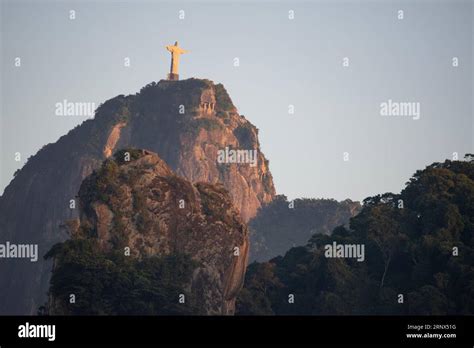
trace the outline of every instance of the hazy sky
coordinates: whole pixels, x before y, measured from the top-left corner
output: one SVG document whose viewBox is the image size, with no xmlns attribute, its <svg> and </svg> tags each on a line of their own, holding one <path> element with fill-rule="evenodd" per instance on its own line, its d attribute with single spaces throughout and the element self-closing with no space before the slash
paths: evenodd
<svg viewBox="0 0 474 348">
<path fill-rule="evenodd" d="M 12 178 L 14 171 L 45 144 L 53 142 L 86 118 L 82 117 L 55 117 L 55 104 L 64 100 L 100 103 L 119 94 L 135 94 L 143 85 L 165 78 L 169 68 L 170 57 L 164 46 L 179 41 L 182 47 L 192 52 L 181 58 L 180 78 L 207 78 L 224 84 L 240 112 L 260 129 L 261 148 L 269 160 L 277 191 L 292 198 L 303 197 L 350 198 L 359 200 L 371 195 L 388 191 L 399 192 L 412 174 L 430 163 L 452 157 L 452 153 L 474 152 L 473 98 L 473 1 L 230 1 L 225 3 L 214 1 L 131 1 L 127 2 L 97 1 L 17 1 L 1 1 L 1 72 L 0 193 Z M 389 101 L 420 103 L 420 118 L 380 115 L 380 104 Z M 14 152 L 22 153 L 22 162 L 15 162 Z M 131 67 L 124 67 L 124 57 L 130 57 Z M 70 10 L 76 10 L 76 20 L 69 19 Z M 21 57 L 21 67 L 15 67 L 15 57 Z M 343 57 L 349 57 L 349 67 L 343 67 Z M 234 67 L 234 57 L 239 57 L 240 67 Z M 453 57 L 458 57 L 459 67 L 453 67 Z M 179 19 L 179 10 L 185 10 L 185 19 Z M 398 19 L 398 10 L 404 10 L 404 19 Z M 294 10 L 294 20 L 288 19 L 290 10 Z M 294 106 L 294 114 L 288 114 L 290 104 Z M 343 152 L 348 152 L 349 160 L 345 162 Z"/>
</svg>

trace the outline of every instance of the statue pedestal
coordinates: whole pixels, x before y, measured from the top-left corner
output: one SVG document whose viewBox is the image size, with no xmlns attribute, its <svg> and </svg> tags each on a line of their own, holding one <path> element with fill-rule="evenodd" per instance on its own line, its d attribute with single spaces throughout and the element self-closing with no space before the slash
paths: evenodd
<svg viewBox="0 0 474 348">
<path fill-rule="evenodd" d="M 168 76 L 168 80 L 172 80 L 176 81 L 179 80 L 179 74 L 169 73 Z"/>
</svg>

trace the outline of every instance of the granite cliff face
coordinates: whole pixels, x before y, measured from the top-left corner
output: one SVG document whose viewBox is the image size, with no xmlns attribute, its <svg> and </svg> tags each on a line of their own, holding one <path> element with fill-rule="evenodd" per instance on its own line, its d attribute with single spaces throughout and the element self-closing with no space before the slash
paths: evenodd
<svg viewBox="0 0 474 348">
<path fill-rule="evenodd" d="M 185 286 L 199 301 L 201 309 L 200 314 L 233 314 L 236 295 L 242 287 L 247 261 L 249 248 L 247 227 L 242 221 L 237 210 L 233 207 L 229 194 L 221 184 L 198 183 L 194 184 L 174 174 L 164 161 L 155 154 L 145 150 L 120 150 L 113 158 L 105 161 L 101 168 L 85 179 L 79 191 L 80 213 L 79 221 L 69 221 L 67 225 L 73 240 L 90 239 L 97 241 L 99 253 L 107 254 L 116 251 L 123 253 L 126 249 L 131 259 L 143 259 L 148 257 L 181 254 L 189 256 L 198 266 L 193 269 L 192 277 Z M 67 306 L 58 301 L 61 296 L 61 291 L 55 290 L 59 293 L 50 298 L 49 314 L 68 314 Z M 76 289 L 80 286 L 68 278 L 68 287 Z M 178 294 L 168 300 L 177 302 Z M 61 283 L 53 275 L 53 284 Z M 54 267 L 61 267 L 61 257 Z M 77 270 L 77 265 L 72 265 L 71 269 Z M 61 297 L 67 300 L 67 292 Z M 88 299 L 87 293 L 80 296 Z M 179 273 L 178 269 L 171 272 Z M 148 300 L 153 303 L 153 297 Z"/>
<path fill-rule="evenodd" d="M 157 153 L 177 174 L 192 182 L 222 183 L 229 192 L 233 203 L 245 222 L 253 217 L 260 206 L 271 201 L 275 194 L 272 177 L 265 157 L 259 150 L 258 129 L 238 113 L 224 87 L 207 80 L 190 79 L 179 81 L 162 81 L 148 85 L 135 95 L 118 96 L 99 106 L 94 119 L 86 121 L 53 144 L 45 146 L 25 164 L 5 190 L 0 200 L 0 241 L 19 243 L 38 244 L 40 255 L 44 255 L 52 245 L 69 237 L 59 227 L 64 221 L 79 216 L 75 198 L 82 180 L 100 166 L 103 160 L 119 149 L 128 147 L 143 148 Z M 35 314 L 39 306 L 45 302 L 50 276 L 51 262 L 40 259 L 36 264 L 17 260 L 6 260 L 0 264 L 0 314 Z M 255 166 L 245 163 L 217 163 L 218 152 L 227 147 L 231 149 L 257 150 L 257 161 Z"/>
<path fill-rule="evenodd" d="M 135 118 L 122 130 L 123 139 L 118 141 L 118 149 L 123 144 L 130 143 L 136 147 L 150 149 L 157 152 L 178 174 L 193 182 L 202 181 L 212 183 L 221 182 L 230 193 L 235 206 L 239 209 L 242 218 L 247 221 L 254 216 L 261 205 L 270 202 L 275 194 L 272 176 L 269 170 L 268 162 L 260 151 L 258 136 L 258 129 L 238 113 L 224 87 L 207 80 L 190 79 L 176 83 L 175 81 L 161 81 L 158 85 L 151 84 L 140 91 L 140 99 L 137 103 L 139 116 Z M 226 147 L 241 150 L 257 150 L 257 159 L 255 167 L 248 163 L 233 164 L 217 163 L 218 151 L 223 151 Z M 162 128 L 166 131 L 158 133 L 152 130 Z M 140 133 L 140 137 L 133 136 Z"/>
</svg>

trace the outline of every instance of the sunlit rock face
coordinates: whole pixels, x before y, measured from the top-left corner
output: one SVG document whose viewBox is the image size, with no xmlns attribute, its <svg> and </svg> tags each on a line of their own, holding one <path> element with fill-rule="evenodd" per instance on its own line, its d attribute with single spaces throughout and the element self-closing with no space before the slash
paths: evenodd
<svg viewBox="0 0 474 348">
<path fill-rule="evenodd" d="M 100 169 L 85 179 L 79 191 L 80 213 L 79 223 L 68 223 L 69 233 L 73 239 L 92 239 L 98 242 L 100 253 L 121 252 L 125 250 L 132 259 L 141 259 L 153 256 L 161 256 L 180 253 L 190 256 L 196 263 L 192 278 L 186 287 L 200 302 L 202 312 L 196 314 L 227 315 L 234 313 L 236 295 L 242 287 L 248 256 L 248 230 L 232 203 L 228 193 L 221 184 L 193 183 L 174 174 L 164 161 L 153 153 L 141 150 L 122 150 L 112 159 L 106 160 Z M 60 306 L 54 298 L 50 298 L 50 314 L 69 314 L 65 306 Z"/>
<path fill-rule="evenodd" d="M 259 207 L 273 199 L 275 192 L 268 162 L 260 151 L 257 128 L 238 113 L 224 87 L 207 80 L 190 79 L 179 81 L 162 81 L 148 85 L 135 95 L 117 96 L 100 105 L 94 118 L 86 121 L 53 144 L 46 145 L 18 172 L 0 199 L 0 239 L 13 242 L 38 244 L 40 254 L 44 255 L 55 243 L 66 240 L 68 236 L 59 226 L 67 220 L 78 217 L 78 209 L 73 203 L 83 179 L 100 166 L 103 160 L 120 149 L 128 147 L 142 148 L 157 153 L 175 173 L 191 182 L 221 183 L 229 192 L 233 204 L 246 222 L 255 215 Z M 45 303 L 51 271 L 51 262 L 40 258 L 36 263 L 29 263 L 6 260 L 0 264 L 0 290 L 0 314 L 36 314 L 38 307 Z M 218 154 L 226 148 L 233 150 L 256 150 L 256 163 L 218 163 Z"/>
</svg>

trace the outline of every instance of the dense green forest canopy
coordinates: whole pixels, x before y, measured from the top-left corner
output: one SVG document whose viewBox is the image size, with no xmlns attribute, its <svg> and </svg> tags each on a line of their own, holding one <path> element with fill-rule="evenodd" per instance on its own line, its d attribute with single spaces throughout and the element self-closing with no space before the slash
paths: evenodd
<svg viewBox="0 0 474 348">
<path fill-rule="evenodd" d="M 66 314 L 79 315 L 173 315 L 196 314 L 202 313 L 199 302 L 192 293 L 188 291 L 193 271 L 198 265 L 186 255 L 178 254 L 163 256 L 146 257 L 141 260 L 133 258 L 117 251 L 106 253 L 100 250 L 97 239 L 87 239 L 75 239 L 56 244 L 45 257 L 54 257 L 56 265 L 51 281 L 50 293 L 55 299 L 53 306 L 60 306 L 59 312 Z M 179 302 L 180 295 L 185 295 L 185 304 Z M 70 294 L 74 295 L 75 302 L 70 304 Z"/>
<path fill-rule="evenodd" d="M 408 314 L 419 315 L 474 314 L 474 156 L 466 155 L 466 161 L 446 161 L 442 163 L 434 163 L 423 170 L 417 171 L 400 194 L 387 193 L 365 199 L 362 211 L 350 221 L 350 227 L 337 227 L 331 235 L 315 234 L 304 247 L 291 248 L 283 257 L 277 257 L 265 263 L 254 263 L 249 266 L 245 285 L 237 302 L 237 313 L 266 315 L 279 314 L 326 315 L 349 314 Z M 343 244 L 363 244 L 365 248 L 365 262 L 347 258 L 325 258 L 324 246 L 335 242 Z M 295 301 L 288 301 L 291 294 Z"/>
</svg>

